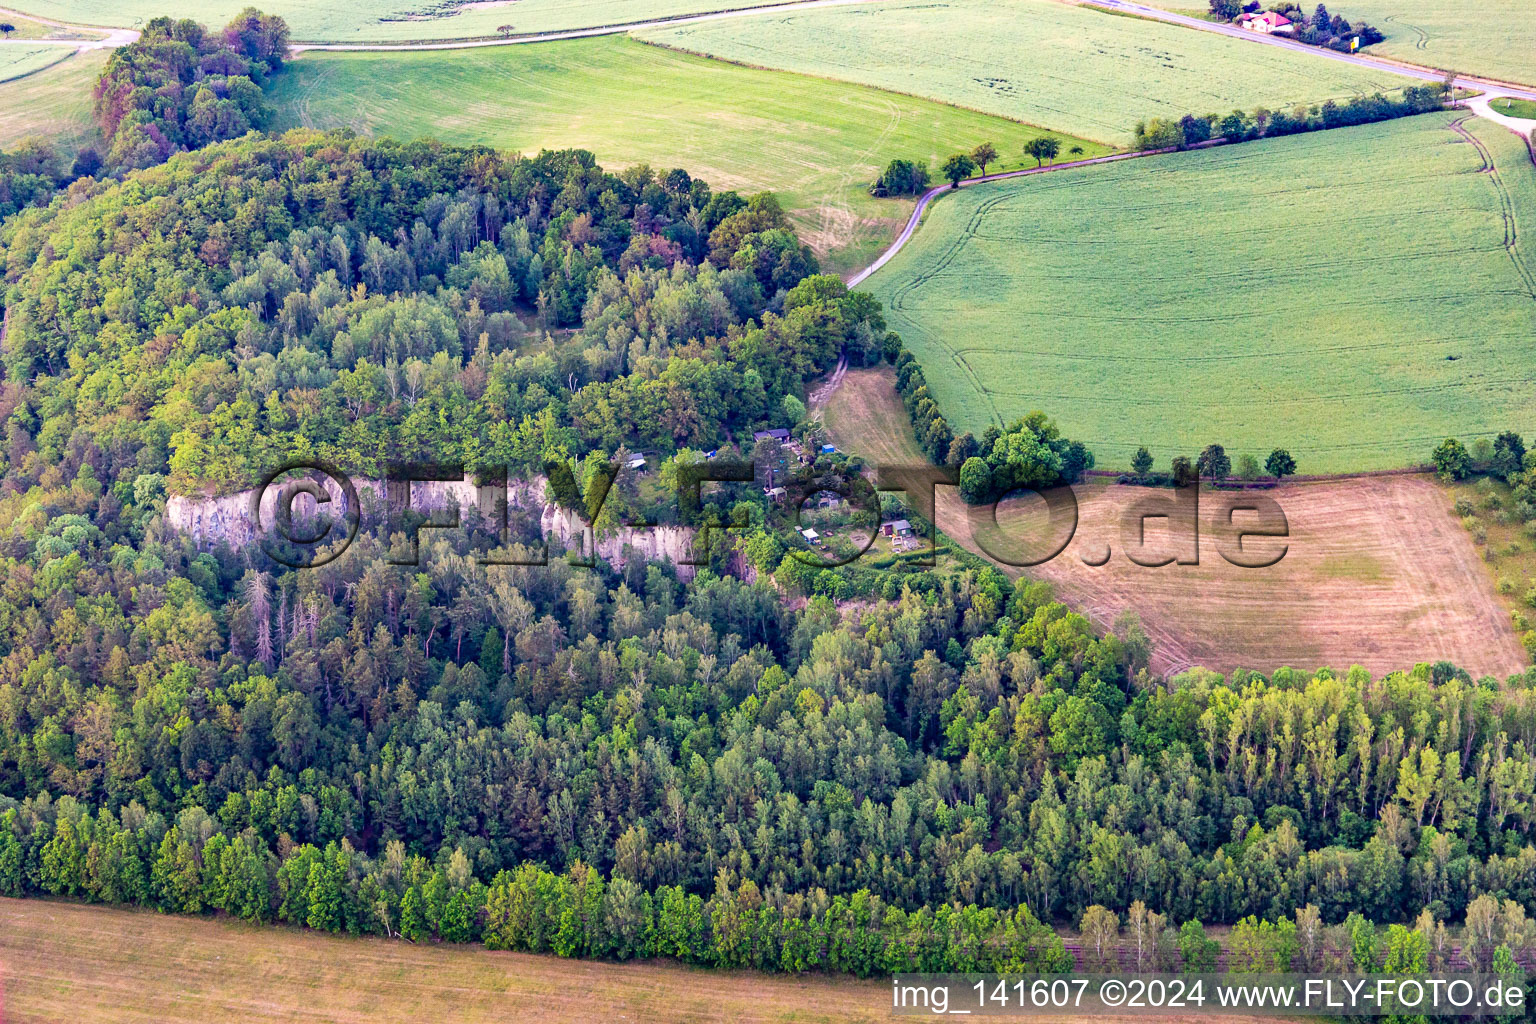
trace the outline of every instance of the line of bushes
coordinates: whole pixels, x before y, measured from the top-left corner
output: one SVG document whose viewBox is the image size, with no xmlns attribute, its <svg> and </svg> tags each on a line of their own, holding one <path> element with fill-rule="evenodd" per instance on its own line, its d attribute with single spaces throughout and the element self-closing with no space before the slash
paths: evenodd
<svg viewBox="0 0 1536 1024">
<path fill-rule="evenodd" d="M 1154 150 L 1172 147 L 1187 148 L 1220 139 L 1230 142 L 1240 142 L 1370 123 L 1427 113 L 1443 108 L 1448 86 L 1443 83 L 1406 87 L 1397 97 L 1381 93 L 1353 98 L 1342 104 L 1332 100 L 1310 107 L 1298 106 L 1289 111 L 1272 111 L 1260 107 L 1251 112 L 1235 110 L 1225 116 L 1214 114 L 1198 115 L 1188 114 L 1178 119 L 1156 118 L 1136 124 L 1134 148 L 1142 150 Z"/>
<path fill-rule="evenodd" d="M 822 970 L 841 973 L 1070 971 L 1075 963 L 1060 937 L 1023 905 L 1011 910 L 945 903 L 908 912 L 865 890 L 830 897 L 823 889 L 792 893 L 733 879 L 722 866 L 709 899 L 672 884 L 649 889 L 617 872 L 609 876 L 579 861 L 560 874 L 528 862 L 498 873 L 489 884 L 479 881 L 463 848 L 445 849 L 435 864 L 392 841 L 376 859 L 355 850 L 347 840 L 290 846 L 279 856 L 250 831 L 232 836 L 196 809 L 173 822 L 132 805 L 121 822 L 108 810 L 95 817 L 66 797 L 52 826 L 21 831 L 16 809 L 0 815 L 0 894 L 15 896 L 41 894 L 190 914 L 220 913 L 255 923 L 285 922 L 323 932 L 378 935 L 410 941 L 483 942 L 486 947 L 571 957 L 627 959 L 666 957 L 701 966 L 795 972 Z"/>
<path fill-rule="evenodd" d="M 1528 975 L 1513 951 L 1528 947 L 1536 927 L 1519 903 L 1484 894 L 1469 905 L 1458 950 L 1446 925 L 1429 909 L 1411 926 L 1393 924 L 1385 932 L 1358 912 L 1331 929 L 1311 903 L 1271 922 L 1252 915 L 1237 922 L 1224 949 L 1195 919 L 1179 926 L 1135 900 L 1125 918 L 1098 904 L 1081 914 L 1078 956 L 1024 904 L 1008 909 L 945 902 L 908 912 L 863 888 L 849 895 L 764 889 L 721 866 L 708 899 L 677 884 L 648 889 L 617 868 L 610 876 L 578 860 L 558 874 L 531 862 L 498 872 L 488 885 L 478 879 L 463 847 L 444 847 L 435 863 L 391 841 L 376 859 L 355 850 L 346 839 L 287 846 L 278 854 L 250 829 L 234 836 L 197 807 L 182 812 L 174 822 L 131 803 L 119 817 L 106 809 L 96 816 L 66 796 L 45 816 L 24 826 L 17 808 L 0 815 L 0 895 L 48 895 L 197 915 L 216 913 L 256 923 L 279 921 L 328 933 L 387 936 L 413 942 L 481 942 L 488 948 L 594 959 L 668 958 L 699 966 L 799 973 L 816 970 L 861 976 L 923 972 L 1067 973 L 1076 970 L 1285 972 L 1306 971 L 1421 973 L 1463 963 L 1525 985 Z M 670 845 L 638 833 L 623 859 L 666 854 Z"/>
<path fill-rule="evenodd" d="M 919 446 L 936 465 L 949 464 L 951 450 L 958 440 L 929 391 L 922 367 L 911 353 L 903 347 L 899 336 L 892 333 L 887 335 L 885 353 L 895 367 L 897 390 L 907 410 Z M 970 448 L 974 449 L 976 441 L 966 433 Z M 960 442 L 963 449 L 966 443 Z"/>
</svg>

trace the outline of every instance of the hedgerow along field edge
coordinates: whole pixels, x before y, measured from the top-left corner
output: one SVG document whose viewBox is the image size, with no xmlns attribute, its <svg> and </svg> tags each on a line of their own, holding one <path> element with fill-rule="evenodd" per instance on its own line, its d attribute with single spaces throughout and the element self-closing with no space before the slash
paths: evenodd
<svg viewBox="0 0 1536 1024">
<path fill-rule="evenodd" d="M 1536 390 L 1527 342 L 1536 328 L 1535 261 L 1519 222 L 1536 206 L 1536 173 L 1522 140 L 1498 126 L 1446 113 L 977 186 L 936 203 L 914 241 L 866 283 L 928 372 L 929 385 L 956 431 L 974 431 L 1040 408 L 1095 450 L 1101 466 L 1125 468 L 1137 445 L 1146 445 L 1160 462 L 1221 442 L 1234 457 L 1288 448 L 1304 473 L 1337 473 L 1420 465 L 1445 435 L 1471 438 L 1536 426 Z"/>
</svg>

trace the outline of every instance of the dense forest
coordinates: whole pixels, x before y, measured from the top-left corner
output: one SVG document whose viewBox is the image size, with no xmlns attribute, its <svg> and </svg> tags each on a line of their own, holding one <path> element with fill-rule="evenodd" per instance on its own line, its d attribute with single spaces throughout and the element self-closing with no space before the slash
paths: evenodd
<svg viewBox="0 0 1536 1024">
<path fill-rule="evenodd" d="M 318 458 L 369 476 L 399 462 L 505 466 L 528 478 L 567 465 L 578 506 L 609 459 L 645 448 L 673 481 L 679 464 L 733 442 L 759 462 L 781 453 L 743 440 L 771 426 L 808 436 L 806 386 L 838 363 L 892 361 L 921 445 L 983 500 L 1014 487 L 1075 479 L 1093 455 L 1038 414 L 982 436 L 954 435 L 874 300 L 823 274 L 773 198 L 715 191 L 683 170 L 606 172 L 580 150 L 516 158 L 491 151 L 308 132 L 260 136 L 259 83 L 280 61 L 280 26 L 250 12 L 219 36 L 167 21 L 112 58 L 98 100 L 114 123 L 107 178 L 23 150 L 0 166 L 4 339 L 0 408 L 0 893 L 49 895 L 355 932 L 592 956 L 652 956 L 776 970 L 1069 969 L 1075 961 L 1053 926 L 1081 926 L 1086 966 L 1110 955 L 1123 920 L 1136 967 L 1209 966 L 1216 954 L 1201 924 L 1236 924 L 1226 955 L 1239 965 L 1378 968 L 1451 956 L 1445 922 L 1459 923 L 1458 957 L 1497 967 L 1529 943 L 1536 898 L 1536 673 L 1478 681 L 1444 663 L 1373 679 L 1361 670 L 1156 676 L 1134 618 L 1104 633 L 1034 584 L 964 556 L 937 568 L 815 568 L 778 540 L 760 484 L 739 482 L 713 490 L 692 521 L 741 522 L 693 578 L 668 564 L 487 566 L 462 534 L 426 535 L 416 565 L 390 563 L 404 536 L 373 523 L 343 559 L 286 572 L 253 548 L 198 544 L 165 525 L 168 497 L 239 490 L 289 458 Z M 520 517 L 504 543 L 522 553 L 539 540 L 538 524 Z M 863 467 L 839 454 L 812 468 L 847 481 Z M 617 486 L 619 507 L 649 501 L 631 479 Z"/>
<path fill-rule="evenodd" d="M 773 197 L 716 193 L 681 170 L 658 175 L 644 166 L 608 175 L 583 151 L 511 159 L 489 151 L 294 133 L 198 150 L 120 182 L 79 181 L 62 202 L 15 217 L 4 227 L 9 395 L 5 487 L 16 490 L 56 472 L 73 476 L 83 463 L 127 501 L 135 479 L 160 476 L 178 494 L 241 487 L 289 457 L 322 457 L 353 472 L 377 474 L 386 460 L 508 466 L 528 470 L 596 448 L 715 448 L 733 430 L 760 424 L 789 425 L 784 396 L 803 395 L 803 381 L 831 367 L 842 348 L 878 358 L 883 322 L 869 299 L 815 274 L 815 257 L 795 237 Z"/>
<path fill-rule="evenodd" d="M 158 17 L 146 23 L 136 41 L 113 50 L 95 91 L 95 115 L 108 149 L 106 163 L 117 170 L 153 166 L 174 153 L 238 137 L 265 126 L 270 114 L 262 90 L 269 76 L 281 70 L 288 54 L 288 29 L 283 19 L 246 8 L 221 32 L 209 31 L 193 20 Z"/>
</svg>

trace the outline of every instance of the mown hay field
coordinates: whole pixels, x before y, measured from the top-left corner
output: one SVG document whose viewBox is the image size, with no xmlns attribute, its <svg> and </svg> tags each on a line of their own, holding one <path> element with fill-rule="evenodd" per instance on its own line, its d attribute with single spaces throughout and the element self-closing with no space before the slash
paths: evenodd
<svg viewBox="0 0 1536 1024">
<path fill-rule="evenodd" d="M 1288 538 L 1245 540 L 1243 550 L 1273 557 L 1285 545 L 1283 558 L 1266 568 L 1240 568 L 1222 558 L 1220 547 L 1233 542 L 1223 517 L 1251 495 L 1236 491 L 1202 492 L 1199 564 L 1148 567 L 1131 562 L 1123 548 L 1122 526 L 1140 501 L 1166 499 L 1172 492 L 1107 483 L 1101 478 L 1075 489 L 1079 509 L 1078 531 L 1062 554 L 1022 574 L 1050 582 L 1061 599 L 1106 629 L 1128 610 L 1136 613 L 1154 644 L 1153 670 L 1171 674 L 1195 665 L 1222 671 L 1245 668 L 1267 673 L 1286 665 L 1309 670 L 1328 665 L 1342 672 L 1357 663 L 1378 677 L 1423 661 L 1448 660 L 1475 674 L 1504 678 L 1528 662 L 1479 549 L 1452 512 L 1453 494 L 1428 475 L 1394 475 L 1287 484 L 1264 493 L 1278 503 L 1288 522 Z M 850 371 L 820 413 L 839 447 L 867 457 L 874 466 L 922 462 L 889 367 Z M 1008 501 L 997 511 L 1004 538 L 1028 538 L 1024 551 L 1044 551 L 1039 502 Z M 937 489 L 937 522 L 948 538 L 980 555 L 968 513 L 955 488 Z M 1145 524 L 1151 551 L 1175 551 L 1188 534 L 1173 534 L 1163 519 Z M 1492 568 L 1501 576 L 1512 572 L 1501 560 Z"/>
<path fill-rule="evenodd" d="M 39 43 L 32 46 L 21 44 L 0 46 L 0 82 L 16 79 L 39 71 L 69 58 L 72 52 L 69 47 L 56 44 Z"/>
<path fill-rule="evenodd" d="M 92 91 L 105 63 L 107 51 L 98 50 L 75 55 L 25 77 L 0 83 L 0 150 L 9 149 L 25 137 L 45 139 L 61 153 L 72 154 L 85 145 L 100 140 L 92 115 Z"/>
<path fill-rule="evenodd" d="M 544 148 L 585 147 L 610 169 L 646 161 L 658 169 L 682 167 L 718 188 L 777 192 L 804 237 L 826 258 L 827 269 L 839 272 L 864 265 L 887 244 L 912 210 L 910 201 L 871 199 L 866 186 L 893 157 L 926 160 L 936 168 L 947 154 L 990 140 L 1007 158 L 988 169 L 995 171 L 1023 164 L 1024 142 L 1047 132 L 989 115 L 864 87 L 785 73 L 760 71 L 614 37 L 473 50 L 388 53 L 306 53 L 279 78 L 272 96 L 281 126 L 344 127 L 403 138 L 432 136 L 444 141 L 532 153 Z M 1059 135 L 1063 153 L 1080 144 L 1088 156 L 1106 152 L 1106 147 Z"/>
<path fill-rule="evenodd" d="M 1039 408 L 1095 450 L 1101 467 L 1124 468 L 1138 445 L 1146 445 L 1165 469 L 1170 457 L 1221 442 L 1233 458 L 1287 447 L 1305 475 L 1421 465 L 1440 438 L 1536 429 L 1536 259 L 1528 235 L 1536 209 L 1536 170 L 1522 140 L 1496 124 L 1447 113 L 1201 151 L 1171 154 L 969 188 L 936 203 L 914 240 L 866 284 L 927 370 L 929 385 L 956 430 L 975 431 Z"/>
<path fill-rule="evenodd" d="M 1279 107 L 1401 87 L 1398 76 L 1217 35 L 1045 0 L 968 0 L 964 3 L 908 1 L 776 13 L 638 32 L 640 38 L 729 60 L 852 81 L 944 101 L 1118 145 L 1130 142 L 1137 121 L 1260 106 Z"/>
<path fill-rule="evenodd" d="M 752 7 L 771 0 L 348 0 L 262 0 L 259 9 L 285 18 L 296 41 L 329 42 L 397 42 L 498 36 L 502 25 L 512 25 L 517 35 L 631 23 L 691 14 Z M 208 25 L 223 26 L 248 4 L 243 0 L 19 0 L 9 5 L 30 14 L 78 24 L 131 28 L 155 16 L 192 17 Z"/>
<path fill-rule="evenodd" d="M 374 938 L 353 939 L 298 930 L 165 915 L 135 910 L 0 898 L 0 1019 L 9 1024 L 35 1024 L 89 1021 L 95 1024 L 198 1024 L 214 1021 L 370 1024 L 381 1022 L 594 1024 L 621 1021 L 674 1022 L 796 1022 L 824 1024 L 888 1019 L 889 983 L 842 978 L 765 976 L 744 972 L 714 972 L 661 963 L 599 963 L 485 950 L 479 946 L 420 945 Z"/>
<path fill-rule="evenodd" d="M 792 1024 L 861 1024 L 892 1019 L 890 980 L 814 975 L 789 976 L 688 968 L 667 962 L 594 962 L 456 946 L 354 938 L 107 907 L 0 898 L 0 1019 L 9 1024 L 205 1024 L 212 1021 L 372 1024 L 383 1022 L 482 1024 L 533 1021 L 543 1024 Z M 1187 1016 L 1195 1024 L 1275 1024 L 1275 1017 Z M 1067 1024 L 1068 1016 L 1035 1016 L 1034 1024 Z M 1103 1018 L 1103 1024 L 1128 1024 L 1136 1018 Z"/>
</svg>

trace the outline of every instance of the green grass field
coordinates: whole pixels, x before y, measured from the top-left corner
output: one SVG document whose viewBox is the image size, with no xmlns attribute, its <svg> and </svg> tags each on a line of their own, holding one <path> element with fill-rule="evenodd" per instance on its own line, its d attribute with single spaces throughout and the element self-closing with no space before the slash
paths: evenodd
<svg viewBox="0 0 1536 1024">
<path fill-rule="evenodd" d="M 1529 0 L 1342 0 L 1327 5 L 1330 12 L 1374 24 L 1388 39 L 1369 48 L 1366 53 L 1394 57 L 1408 62 L 1536 85 L 1536 17 Z M 1144 0 L 1153 6 L 1191 15 L 1189 0 Z M 1309 15 L 1315 5 L 1303 5 Z"/>
<path fill-rule="evenodd" d="M 1489 104 L 1491 109 L 1501 114 L 1517 118 L 1536 119 L 1536 101 L 1504 97 L 1491 100 Z"/>
<path fill-rule="evenodd" d="M 0 83 L 0 149 L 4 149 L 29 136 L 45 138 L 61 153 L 72 154 L 88 143 L 99 141 L 99 136 L 92 117 L 92 90 L 106 61 L 106 51 L 98 50 L 76 55 L 21 79 Z"/>
<path fill-rule="evenodd" d="M 1536 170 L 1518 137 L 1476 118 L 1454 131 L 1459 115 L 1434 114 L 1382 124 L 1137 160 L 966 189 L 937 203 L 914 240 L 866 286 L 886 304 L 888 319 L 928 369 L 928 382 L 958 432 L 1042 408 L 1095 449 L 1102 467 L 1125 468 L 1136 445 L 1146 444 L 1161 463 L 1216 441 L 1235 456 L 1287 447 L 1306 474 L 1420 465 L 1440 438 L 1536 428 L 1536 258 L 1528 234 L 1536 217 Z"/>
<path fill-rule="evenodd" d="M 1379 27 L 1389 38 L 1367 51 L 1395 57 L 1405 61 L 1536 85 L 1536 11 L 1528 0 L 1348 0 L 1338 11 L 1351 19 L 1363 19 Z"/>
<path fill-rule="evenodd" d="M 640 32 L 640 37 L 679 48 L 756 65 L 830 77 L 928 97 L 1115 144 L 1127 144 L 1136 123 L 1146 118 L 1295 104 L 1401 87 L 1398 77 L 1184 28 L 1118 16 L 1048 0 L 968 0 L 964 5 L 910 1 L 775 14 Z"/>
<path fill-rule="evenodd" d="M 719 188 L 775 192 L 834 272 L 865 264 L 889 241 L 911 211 L 910 202 L 871 199 L 865 187 L 892 157 L 927 159 L 936 168 L 947 154 L 989 140 L 1019 166 L 1025 141 L 1043 132 L 1003 119 L 872 89 L 801 76 L 755 70 L 645 45 L 622 37 L 473 50 L 377 54 L 307 53 L 279 81 L 273 96 L 282 126 L 349 127 L 403 138 L 429 135 L 454 143 L 479 143 L 530 154 L 544 148 L 587 147 L 608 168 L 646 161 L 659 168 L 683 167 Z M 1062 152 L 1079 143 L 1092 156 L 1105 147 L 1063 137 Z"/>
<path fill-rule="evenodd" d="M 295 40 L 352 42 L 428 40 L 495 36 L 508 23 L 520 34 L 612 25 L 698 13 L 744 8 L 778 0 L 351 0 L 264 0 L 256 6 L 265 12 L 284 16 Z M 156 16 L 192 17 L 208 25 L 222 26 L 248 4 L 243 0 L 17 0 L 12 6 L 32 14 L 78 24 L 129 27 Z"/>
<path fill-rule="evenodd" d="M 32 74 L 69 58 L 72 51 L 68 46 L 40 43 L 32 46 L 21 44 L 0 46 L 0 83 Z"/>
</svg>

